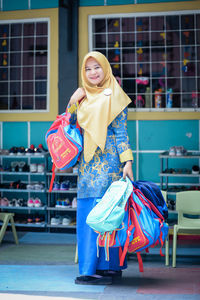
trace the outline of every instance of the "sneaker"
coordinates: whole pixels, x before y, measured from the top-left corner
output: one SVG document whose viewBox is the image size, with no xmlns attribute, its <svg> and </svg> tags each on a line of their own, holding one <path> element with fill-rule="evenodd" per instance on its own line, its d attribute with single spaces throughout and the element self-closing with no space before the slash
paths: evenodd
<svg viewBox="0 0 200 300">
<path fill-rule="evenodd" d="M 77 208 L 77 198 L 75 196 L 72 201 L 72 208 Z"/>
<path fill-rule="evenodd" d="M 55 191 L 60 190 L 60 183 L 58 182 L 54 182 L 53 185 L 53 190 Z"/>
<path fill-rule="evenodd" d="M 41 200 L 39 198 L 35 198 L 34 201 L 34 207 L 41 207 L 42 205 Z"/>
<path fill-rule="evenodd" d="M 31 145 L 30 148 L 26 148 L 25 151 L 26 156 L 27 155 L 31 155 L 34 154 L 34 147 L 35 149 L 34 145 Z"/>
<path fill-rule="evenodd" d="M 17 155 L 20 155 L 18 156 L 23 155 L 25 154 L 25 148 L 24 147 L 21 147 L 17 148 Z"/>
<path fill-rule="evenodd" d="M 18 148 L 16 147 L 12 147 L 9 151 L 9 155 L 16 155 L 18 151 Z"/>
<path fill-rule="evenodd" d="M 12 207 L 16 206 L 17 199 L 13 198 L 12 200 L 9 200 L 9 205 L 7 206 Z"/>
<path fill-rule="evenodd" d="M 192 174 L 196 175 L 199 174 L 199 166 L 198 165 L 194 165 L 192 168 Z"/>
<path fill-rule="evenodd" d="M 65 216 L 64 218 L 63 216 L 62 225 L 66 226 L 70 225 L 71 221 L 72 221 L 71 217 L 67 216 Z"/>
<path fill-rule="evenodd" d="M 30 190 L 34 190 L 35 189 L 35 185 L 33 184 L 27 184 L 26 187 L 26 189 Z"/>
<path fill-rule="evenodd" d="M 62 220 L 61 216 L 57 216 L 59 217 L 55 217 L 51 218 L 51 225 L 55 225 L 53 226 L 58 225 L 62 224 Z"/>
<path fill-rule="evenodd" d="M 177 147 L 176 148 L 176 154 L 177 156 L 181 156 L 186 155 L 187 151 L 186 150 L 183 146 L 179 146 Z"/>
<path fill-rule="evenodd" d="M 28 173 L 29 169 L 29 168 L 26 162 L 22 161 L 21 160 L 18 164 L 18 168 L 19 172 L 26 172 L 27 171 Z"/>
<path fill-rule="evenodd" d="M 1 199 L 1 206 L 9 206 L 9 202 L 7 198 L 5 197 Z"/>
<path fill-rule="evenodd" d="M 41 224 L 42 223 L 42 219 L 39 217 L 35 217 L 35 224 Z"/>
<path fill-rule="evenodd" d="M 33 218 L 32 217 L 28 217 L 27 220 L 27 224 L 33 224 L 34 222 Z"/>
<path fill-rule="evenodd" d="M 24 205 L 24 200 L 21 198 L 20 198 L 16 200 L 16 207 L 23 207 Z"/>
<path fill-rule="evenodd" d="M 176 149 L 173 145 L 173 147 L 170 147 L 169 152 L 170 157 L 171 156 L 175 156 L 176 154 Z"/>
<path fill-rule="evenodd" d="M 11 171 L 14 172 L 18 172 L 19 170 L 19 162 L 15 161 L 12 161 L 11 164 Z"/>
<path fill-rule="evenodd" d="M 60 190 L 69 190 L 70 184 L 70 182 L 68 181 L 63 181 L 65 182 L 61 182 L 60 186 Z"/>
<path fill-rule="evenodd" d="M 37 190 L 43 190 L 44 186 L 42 183 L 37 183 L 35 184 L 34 185 L 34 189 Z"/>
<path fill-rule="evenodd" d="M 37 171 L 37 165 L 35 163 L 31 163 L 30 166 L 30 172 L 32 173 L 36 173 Z"/>
<path fill-rule="evenodd" d="M 34 151 L 35 155 L 42 155 L 48 152 L 46 149 L 44 149 L 42 144 L 38 144 L 40 145 L 36 148 L 34 148 Z"/>
<path fill-rule="evenodd" d="M 37 167 L 37 172 L 39 173 L 43 173 L 45 168 L 44 165 L 45 164 L 38 164 Z"/>
<path fill-rule="evenodd" d="M 34 207 L 34 199 L 30 198 L 29 198 L 27 202 L 27 206 L 30 207 Z"/>
</svg>

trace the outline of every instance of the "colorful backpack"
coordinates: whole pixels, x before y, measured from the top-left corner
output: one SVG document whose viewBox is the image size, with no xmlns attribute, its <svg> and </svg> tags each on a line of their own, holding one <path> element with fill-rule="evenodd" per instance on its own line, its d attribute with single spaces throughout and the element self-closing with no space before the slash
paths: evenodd
<svg viewBox="0 0 200 300">
<path fill-rule="evenodd" d="M 48 149 L 52 159 L 53 164 L 52 167 L 52 176 L 49 191 L 51 191 L 55 177 L 55 166 L 59 169 L 64 170 L 73 166 L 76 164 L 82 151 L 83 140 L 80 127 L 77 122 L 73 123 L 71 121 L 71 115 L 66 109 L 66 112 L 60 115 L 58 115 L 56 119 L 51 126 L 47 132 L 45 137 Z"/>
<path fill-rule="evenodd" d="M 139 264 L 139 269 L 141 273 L 143 270 L 143 265 L 141 256 L 140 252 L 144 250 L 147 252 L 149 247 L 153 247 L 160 243 L 161 245 L 160 251 L 160 255 L 163 256 L 162 252 L 161 250 L 168 233 L 168 225 L 164 222 L 164 218 L 156 206 L 150 201 L 145 196 L 140 190 L 134 187 L 133 192 L 129 199 L 128 208 L 128 222 L 126 236 L 126 241 L 123 248 L 122 254 L 120 256 L 120 264 L 122 267 L 127 252 L 132 253 L 137 253 L 138 260 Z M 124 244 L 124 238 L 123 241 Z"/>
<path fill-rule="evenodd" d="M 125 215 L 125 208 L 127 201 L 131 194 L 133 190 L 133 186 L 130 180 L 126 176 L 126 180 L 121 179 L 112 183 L 105 193 L 103 197 L 98 202 L 95 207 L 91 210 L 87 217 L 86 222 L 94 231 L 98 233 L 97 241 L 97 245 L 104 246 L 105 252 L 106 260 L 109 260 L 109 248 L 112 243 L 111 242 L 115 236 L 115 233 L 123 227 L 122 223 Z M 97 248 L 97 256 L 98 254 L 98 246 Z"/>
</svg>

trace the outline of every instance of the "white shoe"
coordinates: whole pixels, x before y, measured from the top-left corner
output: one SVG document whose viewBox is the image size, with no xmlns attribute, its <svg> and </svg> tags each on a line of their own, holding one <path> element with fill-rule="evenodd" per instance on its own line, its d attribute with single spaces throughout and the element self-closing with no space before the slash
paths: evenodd
<svg viewBox="0 0 200 300">
<path fill-rule="evenodd" d="M 72 219 L 68 216 L 65 216 L 62 221 L 62 225 L 67 226 L 71 223 Z"/>
<path fill-rule="evenodd" d="M 30 172 L 33 173 L 37 172 L 37 165 L 33 163 L 34 164 L 30 164 Z"/>
<path fill-rule="evenodd" d="M 38 164 L 37 167 L 37 172 L 39 173 L 43 173 L 44 171 L 44 165 L 42 164 Z"/>
</svg>

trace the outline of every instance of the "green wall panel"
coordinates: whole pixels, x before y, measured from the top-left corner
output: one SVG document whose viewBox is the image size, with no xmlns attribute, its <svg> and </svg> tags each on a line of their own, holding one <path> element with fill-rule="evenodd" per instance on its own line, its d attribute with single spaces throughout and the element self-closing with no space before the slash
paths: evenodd
<svg viewBox="0 0 200 300">
<path fill-rule="evenodd" d="M 31 0 L 31 9 L 35 9 L 50 8 L 54 8 L 59 6 L 59 1 L 57 0 L 50 0 L 52 1 L 46 0 Z"/>
<path fill-rule="evenodd" d="M 96 1 L 92 0 L 80 0 L 79 2 L 79 6 L 104 6 L 104 0 L 94 0 Z"/>
<path fill-rule="evenodd" d="M 3 0 L 3 11 L 21 10 L 25 10 L 28 9 L 28 0 L 17 0 L 19 1 L 13 0 Z"/>
<path fill-rule="evenodd" d="M 160 181 L 159 173 L 160 171 L 160 163 L 159 154 L 157 153 L 139 153 L 139 170 L 138 179 L 141 180 L 146 180 L 155 182 L 159 183 Z"/>
<path fill-rule="evenodd" d="M 45 135 L 47 131 L 50 127 L 52 123 L 53 122 L 31 122 L 30 129 L 30 138 L 31 144 L 33 144 L 37 148 L 40 143 L 43 144 L 44 148 L 47 148 L 45 139 Z"/>
<path fill-rule="evenodd" d="M 129 121 L 127 122 L 128 134 L 129 138 L 131 147 L 132 150 L 136 150 L 136 121 Z"/>
<path fill-rule="evenodd" d="M 182 145 L 187 149 L 198 150 L 199 142 L 199 135 L 198 124 L 199 124 L 197 120 L 182 120 L 180 121 L 176 120 L 168 121 L 139 121 L 139 149 L 146 150 L 168 150 L 172 146 L 178 146 Z"/>
<path fill-rule="evenodd" d="M 3 125 L 3 145 L 2 145 L 4 149 L 9 149 L 14 146 L 18 147 L 22 146 L 27 147 L 28 145 L 28 132 L 27 130 L 28 126 L 27 122 L 4 122 Z"/>
</svg>

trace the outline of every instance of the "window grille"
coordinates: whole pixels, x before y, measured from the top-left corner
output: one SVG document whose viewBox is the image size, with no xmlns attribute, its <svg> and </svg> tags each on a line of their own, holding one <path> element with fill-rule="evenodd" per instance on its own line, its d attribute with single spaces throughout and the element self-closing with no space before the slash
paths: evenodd
<svg viewBox="0 0 200 300">
<path fill-rule="evenodd" d="M 44 112 L 48 110 L 48 71 L 49 65 L 48 61 L 49 55 L 49 19 L 25 19 L 27 20 L 4 21 L 0 21 L 0 111 L 8 113 L 27 112 Z"/>
<path fill-rule="evenodd" d="M 99 51 L 105 54 L 111 64 L 113 72 L 119 83 L 133 101 L 129 107 L 136 111 L 200 111 L 200 106 L 200 11 L 182 11 L 170 12 L 148 13 L 101 15 L 91 15 L 89 18 L 89 49 Z"/>
</svg>

